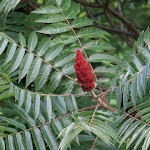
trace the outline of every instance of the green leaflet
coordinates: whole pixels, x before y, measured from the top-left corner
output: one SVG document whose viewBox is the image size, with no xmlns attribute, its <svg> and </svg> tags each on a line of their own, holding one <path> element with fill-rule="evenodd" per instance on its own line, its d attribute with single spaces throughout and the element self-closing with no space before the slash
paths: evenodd
<svg viewBox="0 0 150 150">
<path fill-rule="evenodd" d="M 71 53 L 68 57 L 68 54 L 65 54 L 61 56 L 55 61 L 54 65 L 55 67 L 59 67 L 66 64 L 72 60 L 74 59 L 75 55 L 73 52 L 72 55 Z"/>
<path fill-rule="evenodd" d="M 31 106 L 31 101 L 32 97 L 30 92 L 27 92 L 25 104 L 25 110 L 27 114 L 30 110 Z"/>
<path fill-rule="evenodd" d="M 45 98 L 46 110 L 49 123 L 51 121 L 52 113 L 52 105 L 50 96 L 45 96 Z"/>
<path fill-rule="evenodd" d="M 5 150 L 5 143 L 3 139 L 3 138 L 0 137 L 0 148 L 1 150 Z"/>
<path fill-rule="evenodd" d="M 13 136 L 12 135 L 8 135 L 6 138 L 6 143 L 7 147 L 6 148 L 10 150 L 15 150 L 13 140 Z"/>
<path fill-rule="evenodd" d="M 52 131 L 49 125 L 45 125 L 41 127 L 41 131 L 43 136 L 45 140 L 45 141 L 49 147 L 49 148 L 53 150 L 57 150 L 58 149 L 58 145 L 56 139 L 56 137 L 54 136 Z"/>
<path fill-rule="evenodd" d="M 2 117 L 0 117 L 0 119 L 1 119 L 15 126 L 16 127 L 21 128 L 19 129 L 25 130 L 26 128 L 24 124 L 23 126 L 23 124 L 16 121 L 10 118 Z"/>
<path fill-rule="evenodd" d="M 63 0 L 60 6 L 58 7 L 60 8 L 50 5 L 44 6 L 37 9 L 31 12 L 34 13 L 43 14 L 58 13 L 62 11 L 60 10 L 65 11 L 69 8 L 71 4 L 71 0 L 63 1 L 65 0 Z"/>
<path fill-rule="evenodd" d="M 52 45 L 55 45 L 59 43 L 61 43 L 65 45 L 72 43 L 76 41 L 77 41 L 77 39 L 75 35 L 71 34 L 72 35 L 65 35 L 67 34 L 63 35 L 57 37 L 53 39 L 53 43 L 55 43 Z"/>
<path fill-rule="evenodd" d="M 27 53 L 24 57 L 21 63 L 21 65 L 19 71 L 19 83 L 23 77 L 27 74 L 31 64 L 33 60 L 34 56 L 32 53 Z"/>
<path fill-rule="evenodd" d="M 40 110 L 40 95 L 36 94 L 34 100 L 34 119 L 36 120 L 39 114 Z"/>
<path fill-rule="evenodd" d="M 41 59 L 37 58 L 35 58 L 32 63 L 29 69 L 26 79 L 26 88 L 32 81 L 33 83 L 34 78 L 35 79 L 38 74 L 42 61 Z"/>
<path fill-rule="evenodd" d="M 60 12 L 60 9 L 54 6 L 50 5 L 46 5 L 46 6 L 41 7 L 31 12 L 34 13 L 43 14 L 56 13 Z"/>
<path fill-rule="evenodd" d="M 40 41 L 36 50 L 36 54 L 39 56 L 40 56 L 44 55 L 46 51 L 47 51 L 50 46 L 51 42 L 51 38 L 47 37 L 45 38 L 44 38 Z"/>
<path fill-rule="evenodd" d="M 106 41 L 99 40 L 95 40 L 97 41 L 93 41 L 86 43 L 88 44 L 83 45 L 83 47 L 86 51 L 88 49 L 89 50 L 93 50 L 97 52 L 100 52 L 104 50 L 111 50 L 116 49 L 110 45 L 111 44 L 104 42 Z"/>
<path fill-rule="evenodd" d="M 25 53 L 25 49 L 23 48 L 18 48 L 15 53 L 13 59 L 12 59 L 9 73 L 11 73 L 17 69 L 21 63 L 22 60 Z"/>
<path fill-rule="evenodd" d="M 37 35 L 35 31 L 34 32 L 33 30 L 29 36 L 28 41 L 28 45 L 27 46 L 29 51 L 34 51 L 35 47 L 36 47 L 38 40 L 38 39 Z"/>
<path fill-rule="evenodd" d="M 41 134 L 41 131 L 37 128 L 33 128 L 35 129 L 31 130 L 32 135 L 33 139 L 35 145 L 37 150 L 46 150 L 46 149 L 43 138 Z"/>
<path fill-rule="evenodd" d="M 67 19 L 72 19 L 76 17 L 80 12 L 80 4 L 76 3 L 73 3 L 70 8 L 66 11 L 65 10 L 64 14 Z"/>
<path fill-rule="evenodd" d="M 75 73 L 74 64 L 74 62 L 69 62 L 71 63 L 67 63 L 62 69 L 62 73 L 63 72 L 68 75 Z"/>
<path fill-rule="evenodd" d="M 66 20 L 64 16 L 61 14 L 47 14 L 49 15 L 45 15 L 35 21 L 36 22 L 49 23 L 53 23 L 57 22 L 64 21 Z"/>
<path fill-rule="evenodd" d="M 131 95 L 132 101 L 135 107 L 136 105 L 136 83 L 135 78 L 132 82 L 131 89 Z"/>
<path fill-rule="evenodd" d="M 68 23 L 64 22 L 58 22 L 60 23 L 55 23 L 47 26 L 36 32 L 47 34 L 53 34 L 65 32 L 71 30 L 70 25 L 69 27 Z"/>
<path fill-rule="evenodd" d="M 66 104 L 64 99 L 65 98 L 60 95 L 58 95 L 57 98 L 58 99 L 60 104 L 62 105 L 65 110 L 66 111 L 67 111 L 66 108 Z"/>
<path fill-rule="evenodd" d="M 11 43 L 8 47 L 5 59 L 5 64 L 6 64 L 11 61 L 13 57 L 17 47 L 16 43 L 11 44 L 13 43 Z"/>
<path fill-rule="evenodd" d="M 117 68 L 114 66 L 115 67 L 111 67 L 99 66 L 101 67 L 96 67 L 94 71 L 94 72 L 99 73 L 106 73 L 110 75 L 116 74 L 115 73 Z"/>
<path fill-rule="evenodd" d="M 4 126 L 0 126 L 0 130 L 4 131 L 8 131 L 13 133 L 18 131 L 13 128 Z"/>
<path fill-rule="evenodd" d="M 148 44 L 150 40 L 149 33 L 149 25 L 148 27 L 144 33 L 144 41 Z"/>
<path fill-rule="evenodd" d="M 22 135 L 20 133 L 16 133 L 14 136 L 15 145 L 17 149 L 18 150 L 25 150 L 25 147 L 24 147 L 22 139 Z"/>
<path fill-rule="evenodd" d="M 53 73 L 50 78 L 50 83 L 48 84 L 48 88 L 47 93 L 53 92 L 58 86 L 62 78 L 62 75 L 64 75 L 60 72 L 55 72 L 57 71 L 53 72 Z"/>
<path fill-rule="evenodd" d="M 50 74 L 52 66 L 51 68 L 51 66 L 47 64 L 43 64 L 43 65 L 40 69 L 35 81 L 35 85 L 37 85 L 35 87 L 36 91 L 39 91 L 47 81 L 48 79 L 49 74 Z"/>
<path fill-rule="evenodd" d="M 36 125 L 35 121 L 25 112 L 25 110 L 20 107 L 19 109 L 18 105 L 11 103 L 10 102 L 11 105 L 18 114 L 22 117 L 28 122 L 31 127 L 32 125 L 32 127 Z"/>
<path fill-rule="evenodd" d="M 19 33 L 18 36 L 20 45 L 23 47 L 27 46 L 26 45 L 26 40 L 24 36 L 23 37 L 22 33 Z"/>
<path fill-rule="evenodd" d="M 79 38 L 89 38 L 102 37 L 102 36 L 104 33 L 104 31 L 98 28 L 94 27 L 86 27 L 84 28 L 80 30 L 79 30 L 78 34 L 77 34 Z M 92 21 L 91 25 L 93 23 Z M 84 26 L 84 23 L 83 24 Z"/>
<path fill-rule="evenodd" d="M 90 62 L 94 62 L 107 61 L 115 62 L 119 64 L 119 66 L 122 62 L 120 59 L 112 55 L 108 54 L 100 53 L 96 53 L 98 54 L 94 54 L 89 57 Z"/>
<path fill-rule="evenodd" d="M 77 18 L 73 20 L 71 24 L 73 28 L 77 28 L 87 26 L 92 24 L 93 22 L 94 21 L 86 17 L 81 17 L 83 18 Z M 80 30 L 79 30 L 78 34 L 78 38 L 79 36 L 80 38 L 84 36 L 83 33 L 85 34 L 85 32 L 84 28 Z M 91 28 L 91 27 L 90 26 L 90 28 Z"/>
<path fill-rule="evenodd" d="M 20 92 L 18 104 L 18 107 L 22 106 L 24 101 L 24 97 L 25 93 L 23 89 L 21 89 Z"/>
<path fill-rule="evenodd" d="M 28 131 L 24 131 L 23 134 L 23 139 L 26 150 L 33 150 L 32 140 L 31 135 L 32 134 Z"/>
<path fill-rule="evenodd" d="M 48 49 L 48 50 L 45 55 L 45 58 L 43 58 L 47 61 L 51 61 L 52 60 L 57 56 L 58 56 L 63 49 L 64 45 L 62 44 L 58 44 L 56 45 L 55 45 Z"/>
<path fill-rule="evenodd" d="M 65 115 L 67 113 L 65 109 L 63 107 L 59 101 L 57 97 L 56 97 L 52 100 L 52 104 L 53 108 L 55 108 L 60 115 Z"/>
<path fill-rule="evenodd" d="M 2 54 L 5 49 L 7 45 L 8 41 L 7 39 L 2 39 L 0 42 L 0 56 Z"/>
<path fill-rule="evenodd" d="M 127 82 L 125 82 L 125 85 L 123 95 L 123 106 L 125 111 L 126 111 L 128 100 L 128 87 L 129 83 Z"/>
</svg>

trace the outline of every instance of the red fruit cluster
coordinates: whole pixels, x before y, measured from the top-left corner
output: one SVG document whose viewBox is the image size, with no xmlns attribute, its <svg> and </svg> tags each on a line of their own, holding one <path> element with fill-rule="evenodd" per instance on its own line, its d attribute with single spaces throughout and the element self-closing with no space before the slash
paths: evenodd
<svg viewBox="0 0 150 150">
<path fill-rule="evenodd" d="M 94 84 L 94 76 L 90 67 L 90 66 L 84 58 L 84 57 L 79 49 L 78 51 L 77 49 L 76 55 L 74 67 L 76 72 L 77 80 L 78 78 L 78 83 L 80 83 L 84 92 L 87 91 L 91 91 L 91 89 L 95 87 Z"/>
</svg>

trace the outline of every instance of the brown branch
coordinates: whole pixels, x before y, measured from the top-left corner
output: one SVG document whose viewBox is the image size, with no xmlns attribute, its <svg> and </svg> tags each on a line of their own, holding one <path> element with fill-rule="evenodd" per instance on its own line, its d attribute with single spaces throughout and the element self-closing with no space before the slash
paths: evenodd
<svg viewBox="0 0 150 150">
<path fill-rule="evenodd" d="M 92 92 L 90 92 L 94 99 L 96 99 L 97 103 L 99 103 L 101 106 L 102 107 L 111 111 L 113 112 L 116 110 L 114 108 L 109 106 L 105 103 L 101 100 L 103 99 L 100 99 L 95 93 L 93 88 L 91 91 Z M 107 93 L 106 91 L 102 98 L 105 98 L 105 95 L 111 90 L 107 90 Z"/>
<path fill-rule="evenodd" d="M 132 36 L 133 38 L 132 34 L 118 29 L 110 28 L 103 26 L 98 23 L 94 17 L 88 10 L 85 5 L 84 8 L 88 16 L 92 19 L 93 19 L 96 24 L 97 25 L 92 25 L 94 26 L 102 29 L 107 31 L 115 33 L 124 34 L 128 36 Z M 105 11 L 105 13 L 106 13 L 106 12 Z"/>
<path fill-rule="evenodd" d="M 110 28 L 97 24 L 92 26 L 97 27 L 110 32 L 121 34 L 123 34 L 128 36 L 132 36 L 133 38 L 132 34 L 128 33 L 129 32 L 122 31 L 118 29 Z"/>
<path fill-rule="evenodd" d="M 98 138 L 98 136 L 97 136 L 94 141 L 92 146 L 90 150 L 92 150 L 94 147 Z"/>
<path fill-rule="evenodd" d="M 75 2 L 80 3 L 89 7 L 98 8 L 108 9 L 107 10 L 107 11 L 120 20 L 131 30 L 132 30 L 133 34 L 134 32 L 134 37 L 137 41 L 138 36 L 139 38 L 139 33 L 135 26 L 129 21 L 124 17 L 121 15 L 116 11 L 110 7 L 110 6 L 106 8 L 105 4 L 101 2 L 97 3 L 99 4 L 89 3 L 84 0 L 74 0 Z"/>
</svg>

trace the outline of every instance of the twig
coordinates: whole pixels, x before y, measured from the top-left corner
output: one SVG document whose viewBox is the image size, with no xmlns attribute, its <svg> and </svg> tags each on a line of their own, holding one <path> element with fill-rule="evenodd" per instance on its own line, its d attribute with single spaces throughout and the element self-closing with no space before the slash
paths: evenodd
<svg viewBox="0 0 150 150">
<path fill-rule="evenodd" d="M 96 112 L 98 108 L 98 106 L 99 108 L 101 104 L 99 103 L 97 103 L 97 104 L 94 111 L 90 122 L 89 125 L 90 126 L 95 116 Z"/>
<path fill-rule="evenodd" d="M 111 111 L 114 112 L 116 110 L 114 108 L 109 106 L 105 103 L 101 100 L 103 99 L 100 99 L 95 93 L 93 88 L 91 91 L 92 92 L 90 92 L 94 99 L 96 99 L 97 103 L 99 103 L 101 106 L 102 107 Z M 109 91 L 108 89 L 107 91 L 103 96 L 102 98 L 106 97 L 105 96 Z"/>
<path fill-rule="evenodd" d="M 92 150 L 94 147 L 98 138 L 98 136 L 97 136 L 94 141 L 92 146 L 90 150 Z"/>
</svg>

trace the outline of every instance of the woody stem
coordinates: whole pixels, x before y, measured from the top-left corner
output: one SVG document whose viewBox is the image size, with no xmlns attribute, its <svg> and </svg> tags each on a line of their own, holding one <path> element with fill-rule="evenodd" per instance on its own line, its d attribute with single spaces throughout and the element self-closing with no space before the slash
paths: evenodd
<svg viewBox="0 0 150 150">
<path fill-rule="evenodd" d="M 106 96 L 101 97 L 103 98 L 101 99 L 98 97 L 97 96 L 94 91 L 94 89 L 92 89 L 91 92 L 90 92 L 93 97 L 97 102 L 98 104 L 99 102 L 100 106 L 113 112 L 115 111 L 115 108 L 109 106 L 102 101 L 102 99 Z"/>
</svg>

